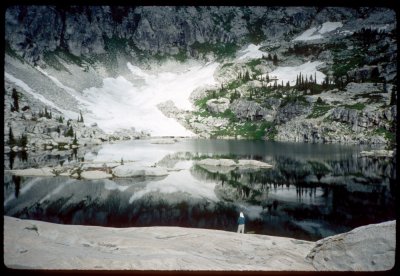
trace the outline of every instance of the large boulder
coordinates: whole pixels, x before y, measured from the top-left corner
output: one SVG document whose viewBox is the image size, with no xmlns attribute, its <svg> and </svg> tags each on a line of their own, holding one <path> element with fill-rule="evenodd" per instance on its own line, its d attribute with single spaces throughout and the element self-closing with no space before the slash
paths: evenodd
<svg viewBox="0 0 400 276">
<path fill-rule="evenodd" d="M 95 170 L 91 171 L 85 171 L 81 173 L 81 178 L 86 179 L 93 179 L 93 180 L 97 179 L 101 179 L 112 178 L 112 175 L 107 173 L 103 171 L 98 170 Z"/>
<path fill-rule="evenodd" d="M 261 106 L 261 105 L 254 101 L 250 101 L 243 99 L 237 99 L 232 103 L 231 107 L 232 111 L 236 116 L 238 118 L 242 120 L 253 120 L 270 119 L 271 115 L 269 111 Z"/>
<path fill-rule="evenodd" d="M 147 167 L 135 165 L 128 164 L 126 165 L 122 165 L 115 167 L 112 171 L 113 175 L 117 177 L 132 177 L 149 176 L 153 177 L 158 176 L 164 176 L 168 175 L 168 171 L 166 169 L 157 167 Z"/>
<path fill-rule="evenodd" d="M 229 99 L 225 98 L 220 98 L 218 99 L 211 99 L 206 102 L 207 110 L 212 113 L 222 113 L 226 111 L 229 107 L 230 103 Z"/>
<path fill-rule="evenodd" d="M 355 229 L 349 232 L 325 238 L 316 242 L 315 246 L 307 256 L 306 259 L 312 263 L 316 270 L 343 271 L 382 271 L 392 269 L 395 263 L 396 237 L 396 221 L 383 222 L 385 223 L 367 225 Z"/>
</svg>

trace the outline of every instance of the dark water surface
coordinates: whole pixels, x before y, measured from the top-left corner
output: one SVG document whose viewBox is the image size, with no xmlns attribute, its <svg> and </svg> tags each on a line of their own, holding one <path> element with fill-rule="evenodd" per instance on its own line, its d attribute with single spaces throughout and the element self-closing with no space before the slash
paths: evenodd
<svg viewBox="0 0 400 276">
<path fill-rule="evenodd" d="M 314 240 L 353 229 L 358 226 L 395 219 L 396 166 L 394 159 L 361 157 L 361 150 L 370 150 L 372 146 L 285 143 L 258 141 L 216 140 L 202 140 L 190 139 L 171 144 L 153 144 L 148 140 L 140 140 L 102 146 L 90 149 L 80 149 L 74 152 L 52 152 L 32 153 L 27 156 L 5 156 L 5 169 L 12 168 L 53 166 L 81 161 L 90 162 L 121 161 L 134 161 L 146 166 L 155 165 L 169 168 L 169 175 L 164 177 L 115 178 L 110 180 L 79 180 L 66 177 L 15 177 L 5 170 L 4 181 L 4 213 L 9 216 L 67 224 L 97 225 L 119 227 L 142 226 L 177 226 L 235 231 L 238 214 L 242 210 L 247 218 L 246 232 Z M 198 166 L 195 161 L 206 157 L 240 159 L 253 159 L 263 161 L 274 166 L 270 169 L 230 168 Z"/>
</svg>

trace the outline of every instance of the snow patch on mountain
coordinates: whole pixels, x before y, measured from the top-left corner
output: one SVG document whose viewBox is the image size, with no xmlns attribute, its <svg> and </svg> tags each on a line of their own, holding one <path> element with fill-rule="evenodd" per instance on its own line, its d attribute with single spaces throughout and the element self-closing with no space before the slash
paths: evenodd
<svg viewBox="0 0 400 276">
<path fill-rule="evenodd" d="M 90 122 L 96 122 L 100 128 L 106 132 L 111 133 L 119 129 L 129 129 L 133 127 L 138 131 L 147 131 L 153 136 L 191 136 L 195 135 L 191 131 L 187 130 L 175 120 L 167 117 L 157 108 L 157 104 L 170 100 L 174 103 L 177 108 L 185 110 L 194 110 L 189 98 L 190 94 L 197 88 L 206 85 L 212 85 L 216 84 L 213 75 L 219 63 L 212 63 L 204 65 L 195 65 L 183 72 L 146 72 L 140 68 L 128 62 L 127 66 L 136 81 L 131 82 L 121 76 L 114 78 L 104 78 L 102 87 L 92 87 L 84 90 L 83 94 L 88 103 L 87 109 L 91 112 L 85 115 Z"/>
<path fill-rule="evenodd" d="M 273 71 L 269 73 L 269 79 L 275 79 L 279 85 L 283 80 L 284 86 L 289 81 L 291 86 L 296 85 L 296 77 L 301 73 L 305 79 L 306 75 L 310 81 L 310 74 L 314 80 L 315 76 L 318 83 L 322 83 L 326 75 L 316 69 L 316 68 L 324 63 L 319 61 L 312 62 L 307 62 L 298 66 L 279 67 Z M 269 84 L 274 84 L 275 80 L 271 80 Z M 262 76 L 265 77 L 265 75 Z"/>
<path fill-rule="evenodd" d="M 88 103 L 76 90 L 72 88 L 65 85 L 55 77 L 49 74 L 44 70 L 38 66 L 34 67 L 40 72 L 50 79 L 55 85 L 69 93 L 69 94 L 81 103 L 85 105 L 89 104 Z"/>
<path fill-rule="evenodd" d="M 262 56 L 267 54 L 268 53 L 259 50 L 261 46 L 262 45 L 258 45 L 250 44 L 248 47 L 238 52 L 238 56 L 237 59 L 238 61 L 242 60 L 251 59 L 257 59 L 262 58 Z"/>
<path fill-rule="evenodd" d="M 293 41 L 305 41 L 312 40 L 321 39 L 323 38 L 323 34 L 331 32 L 343 26 L 342 22 L 330 22 L 328 21 L 319 26 L 310 28 L 302 33 L 301 35 L 293 39 Z"/>
<path fill-rule="evenodd" d="M 44 104 L 48 106 L 57 110 L 63 114 L 68 118 L 77 118 L 78 114 L 75 112 L 63 109 L 59 107 L 53 102 L 47 99 L 42 95 L 36 92 L 24 82 L 21 80 L 6 72 L 4 74 L 5 78 L 19 87 L 32 96 L 36 99 L 40 101 Z"/>
</svg>

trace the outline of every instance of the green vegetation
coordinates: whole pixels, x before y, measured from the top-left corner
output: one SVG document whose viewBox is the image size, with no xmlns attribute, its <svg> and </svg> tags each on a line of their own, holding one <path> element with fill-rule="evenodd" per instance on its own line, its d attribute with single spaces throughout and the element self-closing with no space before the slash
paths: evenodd
<svg viewBox="0 0 400 276">
<path fill-rule="evenodd" d="M 252 23 L 249 23 L 249 19 L 247 22 L 247 29 L 249 30 L 249 34 L 246 35 L 248 40 L 253 43 L 255 44 L 259 44 L 266 39 L 266 37 L 262 29 L 263 29 L 263 24 L 264 22 L 262 18 L 259 19 Z"/>
<path fill-rule="evenodd" d="M 291 94 L 284 98 L 283 99 L 281 103 L 281 106 L 284 106 L 290 103 L 300 103 L 302 105 L 307 105 L 309 104 L 306 99 L 304 95 Z"/>
<path fill-rule="evenodd" d="M 308 115 L 307 118 L 317 118 L 323 116 L 333 107 L 328 104 L 324 103 L 320 97 L 318 97 L 317 102 L 313 105 L 313 109 L 311 113 L 311 114 Z"/>
<path fill-rule="evenodd" d="M 202 43 L 200 43 L 196 41 L 196 42 L 191 45 L 191 48 L 195 50 L 199 53 L 201 54 L 214 53 L 217 58 L 220 59 L 226 58 L 233 57 L 238 49 L 237 45 L 233 43 L 225 43 L 219 42 L 221 43 L 212 44 L 208 42 Z"/>
<path fill-rule="evenodd" d="M 232 20 L 235 16 L 236 15 L 232 12 L 230 12 L 226 18 L 225 21 L 223 17 L 217 14 L 213 14 L 212 20 L 213 19 L 215 25 L 217 25 L 222 26 L 224 30 L 228 32 L 230 31 L 232 27 L 231 24 Z"/>
<path fill-rule="evenodd" d="M 240 136 L 247 139 L 261 140 L 265 135 L 267 129 L 268 131 L 267 135 L 269 139 L 273 141 L 273 138 L 276 134 L 275 129 L 272 123 L 268 122 L 245 122 L 243 123 L 237 123 L 229 125 L 227 128 L 221 128 L 216 131 L 212 134 L 212 137 L 221 137 L 225 136 L 236 137 Z"/>
<path fill-rule="evenodd" d="M 59 60 L 56 52 L 45 52 L 43 56 L 43 59 L 46 64 L 50 66 L 59 71 L 67 71 L 68 73 L 68 70 Z"/>
<path fill-rule="evenodd" d="M 26 134 L 23 134 L 17 139 L 16 140 L 12 131 L 11 126 L 9 129 L 9 136 L 8 145 L 11 147 L 17 146 L 20 147 L 26 147 L 28 143 L 28 138 Z"/>
<path fill-rule="evenodd" d="M 225 63 L 221 68 L 221 69 L 227 67 L 229 67 L 235 64 L 233 63 Z"/>
<path fill-rule="evenodd" d="M 5 53 L 6 53 L 12 57 L 16 58 L 17 59 L 23 63 L 23 64 L 25 63 L 23 58 L 14 51 L 11 47 L 8 41 L 5 41 Z"/>
<path fill-rule="evenodd" d="M 348 105 L 343 105 L 343 107 L 350 109 L 359 110 L 361 111 L 362 110 L 367 106 L 363 103 L 354 103 L 356 104 Z"/>
<path fill-rule="evenodd" d="M 392 132 L 382 127 L 379 128 L 374 130 L 373 133 L 373 134 L 378 135 L 384 136 L 387 141 L 392 144 L 396 142 L 396 136 L 395 132 Z"/>
<path fill-rule="evenodd" d="M 51 111 L 49 112 L 48 113 L 47 107 L 45 107 L 44 112 L 40 110 L 38 114 L 39 118 L 44 117 L 46 117 L 48 119 L 52 119 L 52 115 Z"/>
<path fill-rule="evenodd" d="M 178 54 L 172 56 L 177 60 L 177 61 L 182 62 L 186 61 L 188 58 L 185 51 L 180 50 Z"/>
<path fill-rule="evenodd" d="M 74 132 L 72 126 L 70 126 L 70 128 L 66 131 L 65 136 L 66 137 L 74 137 Z"/>
<path fill-rule="evenodd" d="M 256 75 L 260 75 L 263 73 L 259 70 L 254 68 L 256 67 L 256 66 L 261 64 L 262 60 L 260 59 L 254 59 L 250 61 L 245 64 L 250 67 L 252 72 L 254 72 L 254 76 L 253 79 L 254 79 Z"/>
</svg>

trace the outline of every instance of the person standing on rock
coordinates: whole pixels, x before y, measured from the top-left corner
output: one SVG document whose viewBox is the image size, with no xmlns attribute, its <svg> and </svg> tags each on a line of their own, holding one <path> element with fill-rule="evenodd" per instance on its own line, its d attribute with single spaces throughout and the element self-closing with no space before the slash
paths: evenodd
<svg viewBox="0 0 400 276">
<path fill-rule="evenodd" d="M 240 211 L 240 215 L 237 222 L 238 224 L 238 228 L 237 233 L 241 233 L 244 234 L 245 218 L 242 211 L 241 213 Z"/>
</svg>

